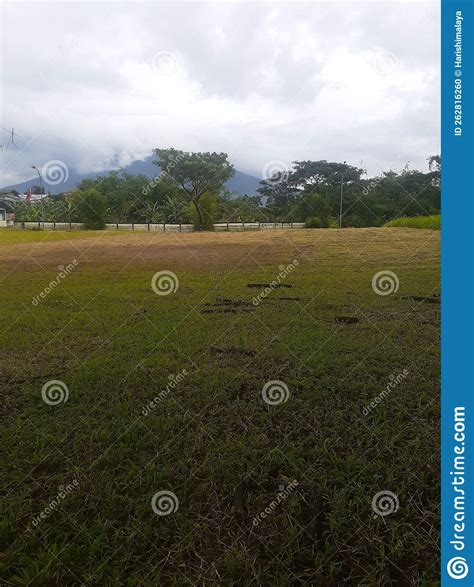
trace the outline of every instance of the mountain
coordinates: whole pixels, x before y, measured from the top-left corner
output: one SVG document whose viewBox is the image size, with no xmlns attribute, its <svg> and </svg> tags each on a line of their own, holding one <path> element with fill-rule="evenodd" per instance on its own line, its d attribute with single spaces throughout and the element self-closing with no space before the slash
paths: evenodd
<svg viewBox="0 0 474 587">
<path fill-rule="evenodd" d="M 230 190 L 249 195 L 256 195 L 256 191 L 259 186 L 259 178 L 243 173 L 236 170 L 234 176 L 227 182 L 226 187 Z M 67 180 L 55 185 L 45 185 L 45 190 L 54 194 L 62 192 L 72 191 L 80 181 L 87 178 L 107 175 L 110 170 L 94 173 L 78 174 L 73 169 L 69 169 L 69 174 Z M 159 172 L 159 168 L 152 163 L 152 157 L 146 158 L 148 159 L 135 161 L 123 169 L 133 175 L 142 174 L 151 178 L 156 176 Z M 5 186 L 5 188 L 15 189 L 18 193 L 25 193 L 30 187 L 38 185 L 39 180 L 36 175 L 31 179 L 17 184 Z"/>
</svg>

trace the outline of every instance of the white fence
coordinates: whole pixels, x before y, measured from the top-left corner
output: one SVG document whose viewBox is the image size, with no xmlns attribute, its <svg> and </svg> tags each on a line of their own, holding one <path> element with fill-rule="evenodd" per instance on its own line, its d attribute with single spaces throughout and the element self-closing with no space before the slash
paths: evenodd
<svg viewBox="0 0 474 587">
<path fill-rule="evenodd" d="M 193 224 L 141 223 L 109 223 L 105 225 L 107 230 L 123 230 L 128 231 L 132 230 L 141 231 L 170 232 L 190 232 L 194 230 Z M 291 229 L 304 228 L 304 223 L 217 223 L 213 225 L 215 231 L 237 231 L 260 230 L 276 229 L 280 228 Z M 14 222 L 14 228 L 18 228 L 38 230 L 80 230 L 84 226 L 80 223 L 54 222 L 29 221 L 21 222 Z"/>
</svg>

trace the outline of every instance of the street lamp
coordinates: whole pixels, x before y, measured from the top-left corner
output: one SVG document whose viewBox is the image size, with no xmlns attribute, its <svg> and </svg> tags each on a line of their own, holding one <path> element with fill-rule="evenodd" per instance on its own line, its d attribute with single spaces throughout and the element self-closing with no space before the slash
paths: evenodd
<svg viewBox="0 0 474 587">
<path fill-rule="evenodd" d="M 42 177 L 40 172 L 38 168 L 34 165 L 30 166 L 37 172 L 39 178 L 40 186 L 40 196 L 42 215 L 42 228 L 44 231 L 44 209 L 43 196 Z"/>
<path fill-rule="evenodd" d="M 344 175 L 344 171 L 342 171 L 341 179 L 340 198 L 340 205 L 339 224 L 339 228 L 342 228 L 342 221 L 343 201 L 343 189 Z M 345 166 L 346 162 L 346 161 L 342 162 Z"/>
</svg>

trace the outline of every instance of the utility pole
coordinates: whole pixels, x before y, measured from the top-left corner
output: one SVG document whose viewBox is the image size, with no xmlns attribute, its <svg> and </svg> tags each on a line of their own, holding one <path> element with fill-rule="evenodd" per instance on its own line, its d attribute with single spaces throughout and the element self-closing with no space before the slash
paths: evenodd
<svg viewBox="0 0 474 587">
<path fill-rule="evenodd" d="M 339 224 L 339 228 L 342 228 L 342 222 L 343 202 L 343 191 L 344 175 L 344 171 L 342 171 L 341 179 L 340 198 L 340 205 Z M 346 161 L 343 161 L 344 165 L 346 164 Z"/>
<path fill-rule="evenodd" d="M 42 219 L 42 228 L 44 231 L 44 207 L 43 196 L 42 177 L 40 172 L 36 166 L 32 165 L 31 167 L 37 172 L 39 178 L 40 186 L 40 199 L 41 203 Z"/>
</svg>

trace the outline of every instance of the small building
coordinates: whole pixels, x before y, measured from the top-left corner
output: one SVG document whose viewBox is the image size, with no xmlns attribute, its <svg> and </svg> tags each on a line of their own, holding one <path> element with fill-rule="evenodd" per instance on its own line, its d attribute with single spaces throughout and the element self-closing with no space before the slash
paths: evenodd
<svg viewBox="0 0 474 587">
<path fill-rule="evenodd" d="M 11 201 L 7 199 L 0 199 L 0 227 L 13 227 L 15 218 L 15 214 L 14 207 Z"/>
<path fill-rule="evenodd" d="M 19 196 L 19 192 L 13 189 L 9 188 L 3 188 L 1 189 L 0 190 L 0 199 L 2 200 L 6 199 L 7 200 L 17 200 Z"/>
</svg>

